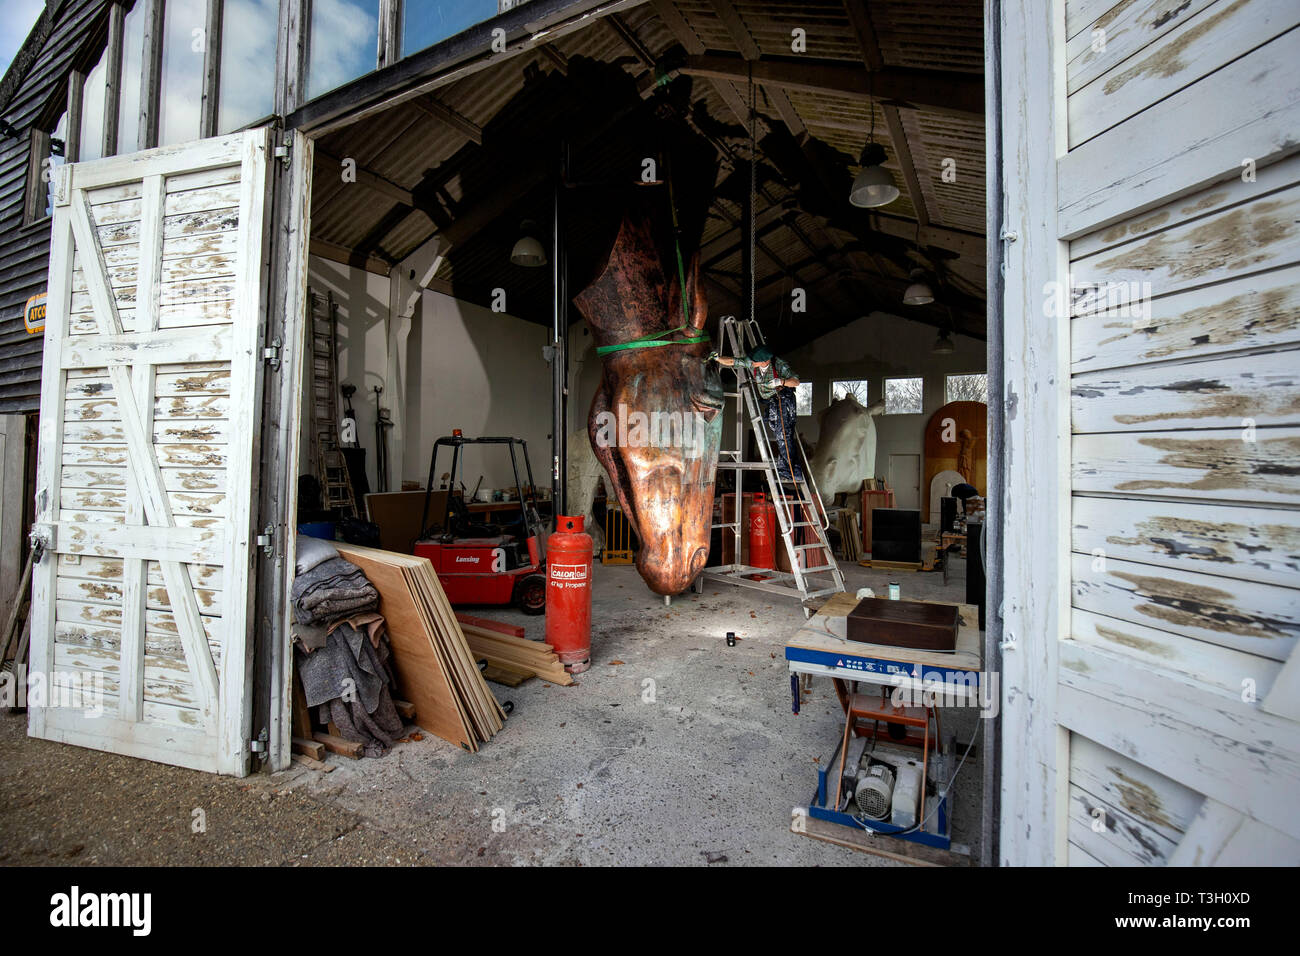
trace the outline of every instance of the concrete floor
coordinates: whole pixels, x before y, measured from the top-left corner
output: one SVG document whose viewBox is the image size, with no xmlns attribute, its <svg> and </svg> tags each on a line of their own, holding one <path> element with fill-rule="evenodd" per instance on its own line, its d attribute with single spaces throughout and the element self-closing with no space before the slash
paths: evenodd
<svg viewBox="0 0 1300 956">
<path fill-rule="evenodd" d="M 514 689 L 489 685 L 516 706 L 503 731 L 474 756 L 433 737 L 400 745 L 383 759 L 329 758 L 338 768 L 328 775 L 296 765 L 282 773 L 235 780 L 27 739 L 22 716 L 0 716 L 0 864 L 161 864 L 802 865 L 895 865 L 886 860 L 789 833 L 792 808 L 809 800 L 819 763 L 837 744 L 843 717 L 828 680 L 816 680 L 799 716 L 792 715 L 783 643 L 804 620 L 797 603 L 750 589 L 711 585 L 666 607 L 630 567 L 596 567 L 592 669 L 567 688 L 534 680 Z M 848 589 L 899 581 L 903 596 L 963 600 L 964 569 L 958 560 L 945 587 L 940 574 L 880 572 L 845 564 Z M 979 856 L 980 763 L 973 757 L 962 771 L 954 793 L 954 839 Z M 964 747 L 978 720 L 973 709 L 943 712 L 944 725 Z M 544 619 L 493 610 L 490 615 L 526 625 L 530 637 L 541 637 Z M 206 832 L 192 832 L 196 807 L 206 816 Z M 728 629 L 741 638 L 734 648 L 724 643 Z"/>
</svg>

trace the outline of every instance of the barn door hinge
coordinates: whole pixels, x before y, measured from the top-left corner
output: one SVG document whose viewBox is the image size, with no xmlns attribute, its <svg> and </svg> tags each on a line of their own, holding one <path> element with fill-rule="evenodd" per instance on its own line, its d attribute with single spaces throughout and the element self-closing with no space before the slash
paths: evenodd
<svg viewBox="0 0 1300 956">
<path fill-rule="evenodd" d="M 267 730 L 264 726 L 256 738 L 249 741 L 249 750 L 256 756 L 259 761 L 265 761 L 268 755 L 267 748 L 269 740 L 269 735 Z"/>
<path fill-rule="evenodd" d="M 282 143 L 274 147 L 274 156 L 281 161 L 282 165 L 286 168 L 290 166 L 292 147 L 292 135 L 287 133 Z"/>
<path fill-rule="evenodd" d="M 268 558 L 273 558 L 276 552 L 275 541 L 275 526 L 269 523 L 264 529 L 262 533 L 257 536 L 256 541 L 256 545 L 262 549 L 264 555 Z"/>
<path fill-rule="evenodd" d="M 279 370 L 281 363 L 281 349 L 282 345 L 281 340 L 277 337 L 272 341 L 271 345 L 265 348 L 263 353 L 264 359 L 270 366 L 274 370 Z"/>
</svg>

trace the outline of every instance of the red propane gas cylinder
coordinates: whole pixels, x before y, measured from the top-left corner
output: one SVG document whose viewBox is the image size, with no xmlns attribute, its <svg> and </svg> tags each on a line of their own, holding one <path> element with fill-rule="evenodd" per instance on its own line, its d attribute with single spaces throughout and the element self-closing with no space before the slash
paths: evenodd
<svg viewBox="0 0 1300 956">
<path fill-rule="evenodd" d="M 593 545 L 591 536 L 584 531 L 584 518 L 580 516 L 559 516 L 557 523 L 557 531 L 549 536 L 547 543 L 546 639 L 568 671 L 575 674 L 584 671 L 590 666 L 591 594 L 591 579 L 593 563 Z"/>
<path fill-rule="evenodd" d="M 749 526 L 749 564 L 753 567 L 775 569 L 775 549 L 776 515 L 774 504 L 764 496 L 756 496 L 754 503 L 750 507 L 748 516 Z"/>
</svg>

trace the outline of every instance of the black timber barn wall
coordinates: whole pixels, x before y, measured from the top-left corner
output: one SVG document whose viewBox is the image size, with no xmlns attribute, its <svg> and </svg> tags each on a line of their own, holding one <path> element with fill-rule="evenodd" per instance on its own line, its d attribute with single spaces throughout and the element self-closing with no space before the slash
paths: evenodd
<svg viewBox="0 0 1300 956">
<path fill-rule="evenodd" d="M 17 130 L 17 138 L 0 137 L 0 414 L 38 411 L 43 337 L 27 333 L 22 315 L 27 298 L 46 289 L 51 232 L 49 219 L 25 227 L 23 221 L 32 128 L 55 121 L 66 106 L 68 74 L 75 68 L 87 71 L 96 63 L 107 37 L 108 0 L 65 0 L 47 4 L 44 22 L 38 21 L 37 29 L 48 29 L 48 35 L 33 55 L 31 37 L 17 55 L 4 88 L 0 90 L 0 116 Z"/>
</svg>

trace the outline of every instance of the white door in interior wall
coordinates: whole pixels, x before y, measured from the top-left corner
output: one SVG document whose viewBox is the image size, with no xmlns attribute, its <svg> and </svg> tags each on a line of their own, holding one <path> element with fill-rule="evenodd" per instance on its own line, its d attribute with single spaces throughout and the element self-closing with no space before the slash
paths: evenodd
<svg viewBox="0 0 1300 956">
<path fill-rule="evenodd" d="M 901 509 L 920 509 L 920 456 L 915 454 L 890 454 L 887 474 L 889 486 L 895 492 L 895 507 Z"/>
</svg>

